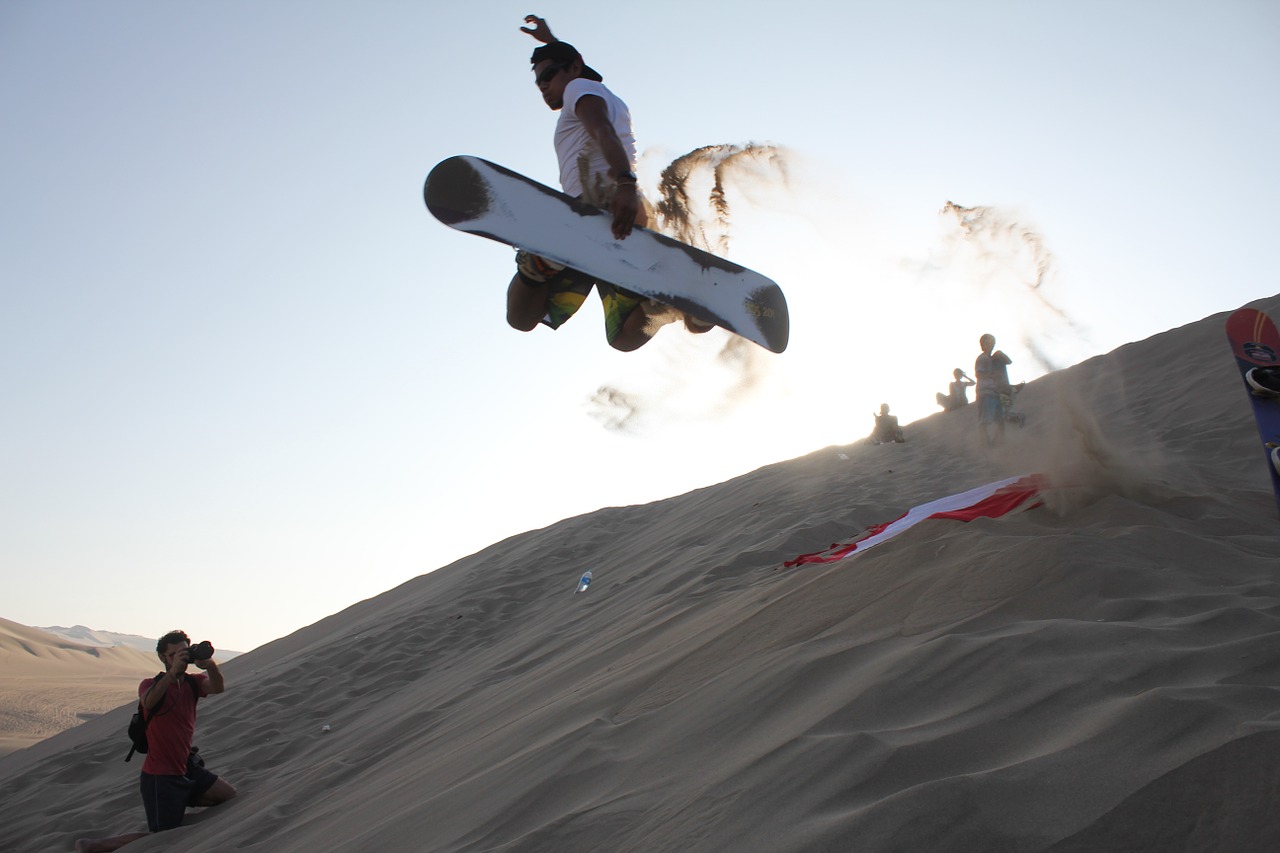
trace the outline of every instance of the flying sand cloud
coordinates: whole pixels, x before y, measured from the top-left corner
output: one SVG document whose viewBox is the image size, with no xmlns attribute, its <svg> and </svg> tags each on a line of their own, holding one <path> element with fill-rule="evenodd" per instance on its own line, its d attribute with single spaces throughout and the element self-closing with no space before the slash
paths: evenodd
<svg viewBox="0 0 1280 853">
<path fill-rule="evenodd" d="M 1018 220 L 1012 212 L 992 206 L 965 207 L 948 200 L 939 214 L 958 227 L 946 237 L 941 255 L 935 258 L 935 263 L 961 274 L 975 292 L 982 296 L 1009 304 L 1017 314 L 1018 340 L 1045 371 L 1060 369 L 1066 363 L 1050 353 L 1051 339 L 1063 336 L 1081 338 L 1082 327 L 1052 299 L 1051 292 L 1059 264 L 1042 234 Z"/>
<path fill-rule="evenodd" d="M 607 429 L 615 431 L 638 432 L 652 419 L 716 418 L 729 413 L 761 383 L 769 371 L 768 354 L 738 336 L 718 334 L 720 348 L 711 361 L 706 359 L 706 344 L 701 340 L 672 340 L 673 332 L 661 339 L 663 360 L 653 373 L 661 378 L 656 386 L 643 391 L 602 385 L 589 400 L 589 413 Z M 662 170 L 658 190 L 656 231 L 723 257 L 729 254 L 732 229 L 730 195 L 750 198 L 752 187 L 788 185 L 786 153 L 777 146 L 750 143 L 705 146 L 678 157 Z M 691 396 L 679 405 L 671 405 L 686 392 Z"/>
<path fill-rule="evenodd" d="M 803 346 L 779 359 L 730 334 L 695 336 L 669 331 L 632 358 L 635 375 L 603 382 L 587 403 L 588 413 L 608 430 L 637 434 L 683 424 L 727 421 L 774 389 L 797 399 L 812 397 L 814 384 L 833 396 L 821 416 L 843 422 L 869 404 L 889 400 L 911 420 L 932 411 L 933 394 L 916 390 L 920 382 L 943 381 L 953 366 L 971 364 L 980 334 L 991 331 L 1007 350 L 1011 341 L 1019 380 L 1058 368 L 1079 358 L 1085 334 L 1053 294 L 1060 284 L 1059 265 L 1044 236 L 1012 211 L 992 205 L 966 206 L 948 201 L 939 214 L 940 234 L 933 239 L 896 226 L 881 215 L 858 213 L 859 193 L 805 180 L 800 155 L 777 145 L 709 145 L 676 157 L 662 169 L 656 195 L 657 231 L 720 255 L 728 255 L 737 226 L 748 228 L 762 212 L 767 219 L 764 249 L 792 254 L 797 266 L 765 269 L 780 278 L 792 304 L 793 332 L 803 332 Z"/>
<path fill-rule="evenodd" d="M 727 188 L 731 183 L 738 192 L 749 193 L 753 184 L 788 184 L 787 155 L 779 146 L 749 143 L 704 146 L 677 158 L 662 171 L 659 186 L 660 198 L 656 205 L 661 221 L 659 230 L 676 239 L 718 255 L 729 253 L 731 225 Z M 705 199 L 697 192 L 709 183 Z"/>
</svg>

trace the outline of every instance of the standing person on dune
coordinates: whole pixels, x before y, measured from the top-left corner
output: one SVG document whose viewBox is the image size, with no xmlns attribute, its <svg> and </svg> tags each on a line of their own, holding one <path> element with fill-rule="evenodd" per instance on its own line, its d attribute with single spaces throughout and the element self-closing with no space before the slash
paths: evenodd
<svg viewBox="0 0 1280 853">
<path fill-rule="evenodd" d="M 535 82 L 547 107 L 559 113 L 554 138 L 563 191 L 612 212 L 614 237 L 623 241 L 636 226 L 646 226 L 654 220 L 652 207 L 640 192 L 635 174 L 636 146 L 629 107 L 604 85 L 602 75 L 586 65 L 576 47 L 556 39 L 544 19 L 530 14 L 521 30 L 543 44 L 530 56 Z M 605 311 L 607 341 L 618 351 L 632 351 L 647 343 L 664 322 L 672 322 L 674 310 L 520 249 L 516 255 L 517 271 L 508 288 L 507 319 L 512 328 L 529 332 L 541 324 L 557 329 L 577 311 L 594 285 Z M 686 327 L 697 334 L 713 328 L 685 317 Z"/>
<path fill-rule="evenodd" d="M 996 339 L 992 334 L 983 334 L 980 339 L 981 352 L 975 361 L 976 392 L 980 427 L 986 444 L 991 447 L 1004 441 L 1006 420 L 1013 420 L 1021 426 L 1025 418 L 1012 412 L 1013 396 L 1023 385 L 1012 386 L 1008 377 L 1007 366 L 1013 362 L 1003 351 L 994 350 Z M 994 424 L 995 435 L 991 435 L 991 428 Z"/>
</svg>

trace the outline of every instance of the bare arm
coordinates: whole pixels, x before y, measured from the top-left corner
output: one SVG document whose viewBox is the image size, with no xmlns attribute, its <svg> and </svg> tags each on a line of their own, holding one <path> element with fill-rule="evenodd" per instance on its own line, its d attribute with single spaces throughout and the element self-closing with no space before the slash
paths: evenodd
<svg viewBox="0 0 1280 853">
<path fill-rule="evenodd" d="M 165 673 L 154 681 L 148 691 L 142 698 L 143 707 L 149 711 L 156 707 L 164 698 L 170 685 L 182 683 L 185 670 L 185 662 L 180 656 L 175 658 Z"/>
<path fill-rule="evenodd" d="M 542 18 L 535 15 L 526 15 L 524 19 L 526 23 L 533 24 L 533 27 L 520 27 L 521 31 L 531 36 L 544 44 L 550 44 L 559 41 L 552 33 L 546 21 Z"/>
<path fill-rule="evenodd" d="M 610 168 L 609 174 L 616 179 L 631 172 L 631 164 L 625 148 L 616 130 L 608 118 L 607 109 L 604 99 L 594 95 L 586 95 L 578 99 L 575 110 L 584 127 L 598 146 Z M 641 208 L 637 186 L 632 180 L 624 179 L 618 182 L 612 205 L 614 236 L 618 239 L 625 239 L 633 229 Z"/>
<path fill-rule="evenodd" d="M 210 659 L 206 661 L 199 662 L 196 664 L 206 671 L 209 677 L 206 687 L 207 694 L 211 695 L 224 692 L 225 688 L 225 682 L 224 677 L 215 661 Z"/>
</svg>

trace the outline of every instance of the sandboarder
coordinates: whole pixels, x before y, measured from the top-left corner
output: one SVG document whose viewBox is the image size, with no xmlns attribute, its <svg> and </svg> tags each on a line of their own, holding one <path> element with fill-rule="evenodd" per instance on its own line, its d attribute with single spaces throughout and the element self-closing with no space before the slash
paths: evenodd
<svg viewBox="0 0 1280 853">
<path fill-rule="evenodd" d="M 576 48 L 555 38 L 544 18 L 529 14 L 521 30 L 544 44 L 530 56 L 536 85 L 549 109 L 560 112 L 554 136 L 563 191 L 612 212 L 614 238 L 625 239 L 635 226 L 646 226 L 654 220 L 653 208 L 640 192 L 635 174 L 636 148 L 629 107 L 606 87 L 600 74 L 586 64 Z M 604 307 L 608 343 L 620 351 L 632 351 L 647 343 L 662 325 L 682 317 L 678 312 L 607 283 L 595 281 L 583 273 L 521 250 L 516 255 L 517 271 L 508 288 L 507 319 L 512 328 L 529 332 L 542 323 L 555 330 L 577 311 L 594 284 Z M 685 318 L 690 332 L 703 333 L 713 327 Z"/>
</svg>

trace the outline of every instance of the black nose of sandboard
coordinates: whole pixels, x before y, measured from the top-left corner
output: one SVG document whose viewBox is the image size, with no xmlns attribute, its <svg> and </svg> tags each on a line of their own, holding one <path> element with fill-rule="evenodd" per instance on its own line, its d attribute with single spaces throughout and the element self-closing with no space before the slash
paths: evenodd
<svg viewBox="0 0 1280 853">
<path fill-rule="evenodd" d="M 464 157 L 456 156 L 441 161 L 430 172 L 424 186 L 424 198 L 429 211 L 443 223 L 450 226 L 482 217 L 489 209 L 491 202 L 490 192 L 484 179 Z"/>
</svg>

